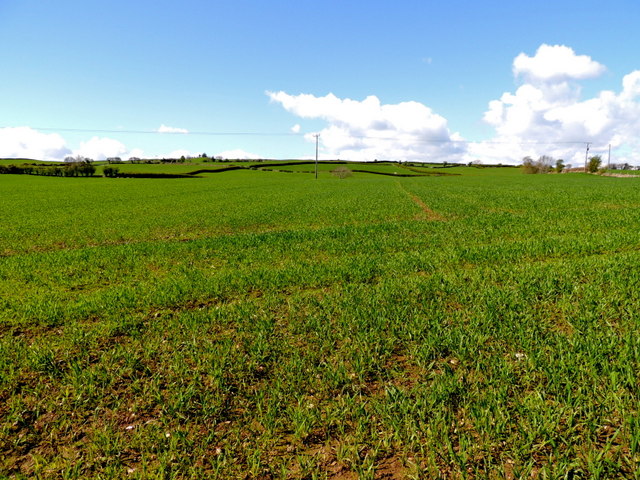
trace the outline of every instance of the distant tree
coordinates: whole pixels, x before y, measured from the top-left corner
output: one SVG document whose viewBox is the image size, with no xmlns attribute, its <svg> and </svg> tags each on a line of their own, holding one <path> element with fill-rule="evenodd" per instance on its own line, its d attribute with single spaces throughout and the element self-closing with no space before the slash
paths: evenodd
<svg viewBox="0 0 640 480">
<path fill-rule="evenodd" d="M 564 161 L 561 159 L 557 159 L 555 165 L 555 169 L 556 173 L 561 173 L 564 169 L 565 168 Z"/>
<path fill-rule="evenodd" d="M 117 167 L 105 167 L 103 170 L 103 174 L 105 177 L 109 177 L 113 178 L 118 176 L 119 170 Z"/>
<path fill-rule="evenodd" d="M 540 171 L 539 173 L 548 173 L 552 168 L 555 163 L 556 163 L 552 156 L 542 155 L 537 161 Z"/>
<path fill-rule="evenodd" d="M 614 163 L 610 165 L 610 168 L 614 170 L 632 170 L 633 168 L 631 164 L 624 162 L 626 163 Z"/>
<path fill-rule="evenodd" d="M 96 170 L 96 167 L 89 162 L 85 162 L 81 171 L 82 175 L 87 176 L 93 176 Z"/>
<path fill-rule="evenodd" d="M 332 175 L 333 175 L 341 179 L 343 179 L 352 176 L 352 170 L 347 167 L 343 165 L 337 167 L 331 171 Z"/>
<path fill-rule="evenodd" d="M 9 164 L 11 165 L 0 165 L 0 174 L 29 174 L 34 173 L 33 167 L 27 167 L 19 165 Z"/>
<path fill-rule="evenodd" d="M 527 157 L 524 157 L 522 163 L 522 167 L 523 173 L 529 174 L 533 174 L 538 173 L 534 160 L 529 156 L 525 156 Z"/>
<path fill-rule="evenodd" d="M 600 167 L 602 163 L 602 160 L 600 155 L 596 155 L 589 158 L 587 169 L 589 173 L 593 173 L 597 172 Z"/>
<path fill-rule="evenodd" d="M 79 165 L 81 165 L 77 162 L 66 164 L 63 170 L 63 175 L 67 177 L 75 177 L 79 175 Z"/>
<path fill-rule="evenodd" d="M 554 163 L 554 159 L 549 156 L 544 155 L 535 160 L 533 160 L 530 156 L 524 157 L 522 165 L 523 173 L 530 174 L 536 174 L 547 173 L 551 170 Z"/>
</svg>

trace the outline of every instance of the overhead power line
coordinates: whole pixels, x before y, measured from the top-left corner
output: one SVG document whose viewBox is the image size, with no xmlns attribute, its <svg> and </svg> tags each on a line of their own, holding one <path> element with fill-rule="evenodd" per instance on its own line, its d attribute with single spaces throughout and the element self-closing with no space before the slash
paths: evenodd
<svg viewBox="0 0 640 480">
<path fill-rule="evenodd" d="M 272 137 L 305 137 L 306 133 L 282 132 L 218 131 L 194 131 L 177 129 L 164 131 L 160 130 L 107 129 L 94 129 L 59 127 L 28 127 L 36 130 L 58 132 L 80 133 L 125 134 L 203 136 L 249 136 Z M 404 138 L 404 136 L 412 135 L 407 133 L 395 136 L 349 135 L 347 137 L 364 140 L 378 140 L 399 141 L 406 140 L 412 143 L 435 144 L 464 144 L 505 145 L 588 145 L 593 143 L 585 140 L 559 141 L 512 141 L 478 140 L 436 139 Z M 17 127 L 0 126 L 0 128 L 15 128 Z M 313 133 L 308 133 L 313 137 L 317 136 Z"/>
<path fill-rule="evenodd" d="M 163 131 L 159 130 L 141 130 L 119 129 L 93 129 L 71 128 L 41 127 L 28 127 L 36 130 L 79 133 L 115 133 L 138 134 L 178 135 L 203 135 L 226 136 L 298 136 L 303 135 L 296 133 L 266 132 L 223 132 L 201 131 L 182 131 L 179 129 Z M 16 128 L 5 126 L 0 128 Z"/>
</svg>

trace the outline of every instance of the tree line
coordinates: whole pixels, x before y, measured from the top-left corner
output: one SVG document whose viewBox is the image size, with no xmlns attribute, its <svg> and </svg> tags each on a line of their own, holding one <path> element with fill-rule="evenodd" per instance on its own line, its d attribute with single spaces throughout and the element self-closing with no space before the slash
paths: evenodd
<svg viewBox="0 0 640 480">
<path fill-rule="evenodd" d="M 84 159 L 81 161 L 68 162 L 62 165 L 58 164 L 44 164 L 0 165 L 0 174 L 18 174 L 35 175 L 65 177 L 77 177 L 81 176 L 88 177 L 95 175 L 96 168 L 93 164 L 92 160 L 88 159 Z"/>
<path fill-rule="evenodd" d="M 565 165 L 564 160 L 560 159 L 555 159 L 550 156 L 544 155 L 535 160 L 528 156 L 523 159 L 522 166 L 523 172 L 527 174 L 560 173 L 566 169 L 570 169 L 571 165 Z M 589 173 L 595 173 L 600 170 L 602 163 L 602 159 L 600 155 L 596 155 L 589 158 L 587 162 L 586 169 Z"/>
</svg>

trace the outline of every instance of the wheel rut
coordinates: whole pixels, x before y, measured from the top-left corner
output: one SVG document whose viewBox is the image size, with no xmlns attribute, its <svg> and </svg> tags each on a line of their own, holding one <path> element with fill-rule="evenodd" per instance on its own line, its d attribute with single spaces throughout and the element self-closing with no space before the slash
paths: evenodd
<svg viewBox="0 0 640 480">
<path fill-rule="evenodd" d="M 404 188 L 399 182 L 395 182 L 398 186 L 414 203 L 420 207 L 423 213 L 419 219 L 423 220 L 434 221 L 446 221 L 446 218 L 441 215 L 430 208 L 421 198 Z"/>
</svg>

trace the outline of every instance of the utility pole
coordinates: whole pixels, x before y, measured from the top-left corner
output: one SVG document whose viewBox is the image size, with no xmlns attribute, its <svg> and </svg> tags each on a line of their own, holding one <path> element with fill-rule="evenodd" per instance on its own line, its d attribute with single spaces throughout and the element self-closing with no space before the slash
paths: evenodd
<svg viewBox="0 0 640 480">
<path fill-rule="evenodd" d="M 315 179 L 319 178 L 318 177 L 318 143 L 320 134 L 315 134 L 314 136 L 316 140 L 315 160 Z"/>
<path fill-rule="evenodd" d="M 611 165 L 610 160 L 611 162 L 611 144 L 609 144 L 608 153 L 608 160 L 607 169 L 610 169 Z"/>
<path fill-rule="evenodd" d="M 590 147 L 591 142 L 587 142 L 586 145 L 585 162 L 585 173 L 589 172 L 588 171 L 587 165 L 588 159 L 588 155 Z"/>
</svg>

